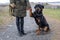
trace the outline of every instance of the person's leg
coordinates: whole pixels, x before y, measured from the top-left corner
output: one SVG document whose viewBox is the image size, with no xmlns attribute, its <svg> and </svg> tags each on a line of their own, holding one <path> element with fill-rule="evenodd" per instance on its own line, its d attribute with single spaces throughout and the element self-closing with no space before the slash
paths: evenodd
<svg viewBox="0 0 60 40">
<path fill-rule="evenodd" d="M 19 21 L 19 17 L 16 17 L 16 24 L 19 34 L 20 32 Z"/>
<path fill-rule="evenodd" d="M 24 17 L 16 17 L 16 23 L 18 31 L 20 35 L 20 36 L 25 35 L 26 35 L 24 32 Z"/>
<path fill-rule="evenodd" d="M 21 31 L 23 34 L 24 30 L 24 17 L 21 17 Z"/>
<path fill-rule="evenodd" d="M 22 34 L 25 35 L 27 34 L 25 33 L 24 32 L 24 17 L 20 17 L 19 24 L 20 22 L 19 26 L 20 24 L 20 29 Z"/>
</svg>

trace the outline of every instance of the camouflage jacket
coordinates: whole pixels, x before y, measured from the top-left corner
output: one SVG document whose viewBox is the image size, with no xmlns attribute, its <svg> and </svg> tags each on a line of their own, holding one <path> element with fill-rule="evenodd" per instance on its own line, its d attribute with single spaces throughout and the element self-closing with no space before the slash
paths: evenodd
<svg viewBox="0 0 60 40">
<path fill-rule="evenodd" d="M 16 5 L 14 9 L 13 10 L 10 6 L 10 11 L 11 15 L 15 16 L 16 18 L 16 16 L 19 17 L 25 17 L 26 15 L 26 8 L 31 8 L 29 1 L 30 0 L 10 0 L 10 4 L 14 3 Z"/>
</svg>

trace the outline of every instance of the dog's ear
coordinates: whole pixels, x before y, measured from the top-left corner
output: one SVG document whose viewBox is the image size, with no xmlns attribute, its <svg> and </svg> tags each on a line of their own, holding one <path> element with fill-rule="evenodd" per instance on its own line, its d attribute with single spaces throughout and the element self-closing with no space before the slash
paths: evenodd
<svg viewBox="0 0 60 40">
<path fill-rule="evenodd" d="M 40 4 L 37 4 L 34 6 L 35 10 L 38 6 L 39 7 Z"/>
<path fill-rule="evenodd" d="M 34 8 L 35 9 L 39 6 L 37 5 L 35 5 Z"/>
<path fill-rule="evenodd" d="M 44 6 L 42 4 L 42 9 L 44 9 Z"/>
<path fill-rule="evenodd" d="M 42 9 L 44 9 L 44 5 L 39 4 L 35 5 L 34 9 L 35 8 L 36 9 L 38 7 Z"/>
</svg>

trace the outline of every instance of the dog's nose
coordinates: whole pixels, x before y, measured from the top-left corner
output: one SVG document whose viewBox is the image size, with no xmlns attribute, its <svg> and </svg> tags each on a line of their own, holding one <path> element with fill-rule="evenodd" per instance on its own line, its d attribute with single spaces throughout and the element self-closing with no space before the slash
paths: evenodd
<svg viewBox="0 0 60 40">
<path fill-rule="evenodd" d="M 36 11 L 39 11 L 39 9 L 36 9 Z"/>
</svg>

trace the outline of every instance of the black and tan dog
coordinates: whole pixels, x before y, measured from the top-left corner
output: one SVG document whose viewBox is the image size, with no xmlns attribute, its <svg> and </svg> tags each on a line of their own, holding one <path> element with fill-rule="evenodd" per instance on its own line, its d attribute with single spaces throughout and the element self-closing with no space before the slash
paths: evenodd
<svg viewBox="0 0 60 40">
<path fill-rule="evenodd" d="M 32 13 L 32 8 L 30 11 L 30 16 L 34 18 L 36 22 L 36 23 L 39 27 L 38 30 L 36 30 L 37 35 L 39 35 L 41 30 L 45 30 L 43 31 L 48 32 L 50 30 L 49 25 L 46 20 L 45 17 L 44 18 L 42 11 L 43 13 L 44 6 L 40 4 L 36 4 L 38 5 L 35 5 L 34 9 L 36 10 Z"/>
</svg>

